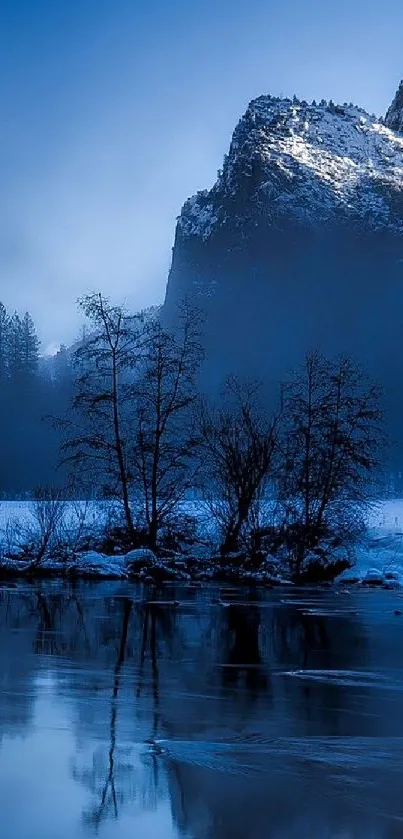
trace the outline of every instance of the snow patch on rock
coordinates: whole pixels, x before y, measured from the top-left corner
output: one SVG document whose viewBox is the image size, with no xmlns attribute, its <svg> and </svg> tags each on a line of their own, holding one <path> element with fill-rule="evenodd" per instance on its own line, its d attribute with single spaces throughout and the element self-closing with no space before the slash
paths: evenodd
<svg viewBox="0 0 403 839">
<path fill-rule="evenodd" d="M 389 111 L 385 122 L 352 105 L 341 106 L 323 102 L 319 105 L 262 95 L 251 103 L 235 130 L 228 155 L 218 179 L 211 191 L 199 192 L 185 203 L 177 226 L 182 235 L 206 240 L 224 224 L 228 216 L 228 203 L 246 191 L 261 212 L 271 220 L 282 217 L 309 224 L 329 221 L 336 218 L 359 225 L 364 222 L 366 229 L 389 229 L 400 233 L 403 229 L 403 138 L 394 132 L 403 127 L 403 86 L 400 93 Z"/>
<path fill-rule="evenodd" d="M 74 561 L 69 565 L 68 572 L 73 575 L 82 577 L 107 578 L 123 578 L 127 577 L 127 569 L 126 556 L 118 555 L 109 556 L 93 551 L 89 551 L 77 555 Z"/>
</svg>

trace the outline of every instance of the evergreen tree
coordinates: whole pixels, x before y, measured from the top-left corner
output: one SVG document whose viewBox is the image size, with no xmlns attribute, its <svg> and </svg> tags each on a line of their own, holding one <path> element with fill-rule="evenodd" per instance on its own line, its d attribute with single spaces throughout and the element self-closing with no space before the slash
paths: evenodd
<svg viewBox="0 0 403 839">
<path fill-rule="evenodd" d="M 40 344 L 32 317 L 27 311 L 22 318 L 15 311 L 9 322 L 8 354 L 9 356 L 9 366 L 10 376 L 13 381 L 29 380 L 37 374 L 39 362 L 39 350 Z"/>
<path fill-rule="evenodd" d="M 8 372 L 9 337 L 10 328 L 9 317 L 4 305 L 0 301 L 0 384 L 3 384 L 7 380 Z"/>
<path fill-rule="evenodd" d="M 10 378 L 13 381 L 19 378 L 22 370 L 22 349 L 21 334 L 22 328 L 21 319 L 17 312 L 14 312 L 9 321 L 8 346 L 8 362 Z"/>
<path fill-rule="evenodd" d="M 72 375 L 72 363 L 70 354 L 66 346 L 62 344 L 53 359 L 52 369 L 52 377 L 57 383 L 61 383 L 67 380 L 70 382 Z"/>
<path fill-rule="evenodd" d="M 21 357 L 22 373 L 25 377 L 31 377 L 36 375 L 38 371 L 39 359 L 39 353 L 40 343 L 38 338 L 33 320 L 30 314 L 26 312 L 20 323 L 20 336 L 21 346 L 20 353 Z"/>
</svg>

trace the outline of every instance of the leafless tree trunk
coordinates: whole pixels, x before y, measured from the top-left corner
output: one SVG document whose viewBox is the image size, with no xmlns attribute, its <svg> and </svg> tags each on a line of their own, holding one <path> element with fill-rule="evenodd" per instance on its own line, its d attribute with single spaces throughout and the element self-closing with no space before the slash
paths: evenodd
<svg viewBox="0 0 403 839">
<path fill-rule="evenodd" d="M 20 533 L 20 537 L 26 545 L 31 545 L 32 555 L 27 570 L 32 571 L 39 567 L 44 560 L 51 554 L 57 551 L 60 545 L 60 531 L 66 511 L 66 502 L 59 490 L 52 488 L 42 488 L 37 490 L 35 499 L 30 510 L 32 520 L 27 522 Z"/>
<path fill-rule="evenodd" d="M 279 499 L 283 514 L 283 533 L 290 550 L 290 560 L 294 577 L 299 580 L 307 553 L 317 549 L 323 544 L 336 546 L 353 538 L 362 525 L 362 513 L 373 498 L 372 481 L 380 465 L 380 455 L 384 444 L 379 388 L 366 381 L 365 375 L 351 359 L 342 357 L 334 361 L 327 360 L 319 352 L 310 352 L 306 358 L 304 368 L 283 388 L 282 446 L 278 476 Z"/>
<path fill-rule="evenodd" d="M 160 529 L 174 514 L 179 504 L 192 484 L 194 472 L 196 439 L 192 428 L 192 415 L 197 396 L 196 377 L 202 357 L 199 335 L 199 326 L 197 314 L 185 308 L 175 333 L 168 331 L 157 321 L 150 322 L 144 333 L 142 349 L 142 372 L 135 386 L 136 415 L 135 424 L 135 442 L 133 459 L 142 503 L 145 513 L 149 548 L 156 550 Z"/>
<path fill-rule="evenodd" d="M 218 407 L 203 405 L 200 422 L 203 486 L 204 495 L 222 532 L 221 552 L 224 556 L 238 550 L 242 531 L 247 524 L 254 504 L 262 494 L 271 470 L 276 438 L 276 418 L 268 417 L 259 402 L 259 389 L 256 385 L 242 386 L 234 379 L 227 383 L 222 405 Z"/>
<path fill-rule="evenodd" d="M 63 459 L 69 462 L 77 472 L 85 467 L 87 482 L 103 484 L 106 495 L 119 498 L 122 504 L 128 536 L 134 541 L 135 529 L 130 500 L 130 465 L 129 460 L 130 416 L 133 392 L 132 383 L 133 371 L 140 354 L 141 316 L 129 316 L 121 307 L 113 306 L 99 293 L 83 298 L 80 305 L 90 324 L 90 328 L 77 348 L 75 354 L 75 366 L 78 373 L 76 380 L 76 394 L 74 402 L 75 416 L 68 429 L 69 435 L 63 447 Z"/>
</svg>

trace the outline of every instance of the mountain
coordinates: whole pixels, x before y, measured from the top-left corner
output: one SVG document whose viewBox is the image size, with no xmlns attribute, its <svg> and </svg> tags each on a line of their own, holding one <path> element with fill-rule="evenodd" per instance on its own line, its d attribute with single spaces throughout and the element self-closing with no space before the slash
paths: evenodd
<svg viewBox="0 0 403 839">
<path fill-rule="evenodd" d="M 393 101 L 385 116 L 385 125 L 393 131 L 403 132 L 403 80 L 400 85 Z"/>
<path fill-rule="evenodd" d="M 204 310 L 207 354 L 206 381 L 215 388 L 225 374 L 262 375 L 276 383 L 301 359 L 308 348 L 319 345 L 325 352 L 350 352 L 357 356 L 373 375 L 384 382 L 394 425 L 403 428 L 403 351 L 403 133 L 403 82 L 383 121 L 356 106 L 323 101 L 318 103 L 264 96 L 252 101 L 235 129 L 228 154 L 214 186 L 186 200 L 178 221 L 164 308 L 166 318 L 174 319 L 178 301 L 187 296 Z"/>
</svg>

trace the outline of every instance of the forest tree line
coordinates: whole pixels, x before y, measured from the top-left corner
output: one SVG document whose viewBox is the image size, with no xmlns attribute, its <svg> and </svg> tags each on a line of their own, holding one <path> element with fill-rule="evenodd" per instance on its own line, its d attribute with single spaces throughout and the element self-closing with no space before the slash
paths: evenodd
<svg viewBox="0 0 403 839">
<path fill-rule="evenodd" d="M 38 486 L 54 484 L 63 485 L 66 476 L 58 468 L 60 438 L 50 418 L 66 411 L 72 395 L 72 371 L 68 350 L 63 346 L 53 358 L 42 358 L 41 345 L 32 316 L 27 312 L 21 315 L 16 312 L 9 313 L 0 301 L 0 427 L 1 451 L 0 474 L 0 495 L 4 498 L 16 498 L 32 495 Z"/>
</svg>

